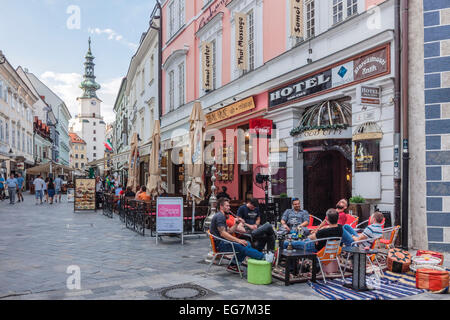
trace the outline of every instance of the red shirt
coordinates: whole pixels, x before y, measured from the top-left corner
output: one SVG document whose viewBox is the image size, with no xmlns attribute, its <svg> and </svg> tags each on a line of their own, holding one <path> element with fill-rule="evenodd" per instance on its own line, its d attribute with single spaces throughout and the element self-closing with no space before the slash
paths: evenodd
<svg viewBox="0 0 450 320">
<path fill-rule="evenodd" d="M 341 225 L 345 225 L 347 220 L 347 214 L 344 212 L 340 212 L 339 215 L 338 224 Z"/>
</svg>

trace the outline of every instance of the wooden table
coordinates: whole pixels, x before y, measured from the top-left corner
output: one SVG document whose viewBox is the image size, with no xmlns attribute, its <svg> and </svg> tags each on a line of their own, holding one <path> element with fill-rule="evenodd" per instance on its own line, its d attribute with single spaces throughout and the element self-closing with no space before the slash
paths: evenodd
<svg viewBox="0 0 450 320">
<path fill-rule="evenodd" d="M 366 254 L 377 254 L 379 251 L 370 249 L 368 250 L 359 247 L 344 247 L 342 251 L 353 254 L 353 266 L 352 283 L 347 283 L 343 285 L 356 291 L 365 291 L 369 290 L 366 285 Z"/>
</svg>

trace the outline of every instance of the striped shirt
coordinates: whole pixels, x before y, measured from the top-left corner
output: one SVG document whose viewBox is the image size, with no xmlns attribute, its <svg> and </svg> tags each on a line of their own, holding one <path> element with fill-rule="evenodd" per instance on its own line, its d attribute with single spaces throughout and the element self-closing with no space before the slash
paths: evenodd
<svg viewBox="0 0 450 320">
<path fill-rule="evenodd" d="M 364 242 L 363 245 L 367 247 L 370 247 L 373 243 L 374 240 L 381 238 L 382 234 L 382 225 L 377 223 L 373 223 L 375 224 L 370 225 L 364 229 L 363 234 L 368 237 L 368 241 Z"/>
</svg>

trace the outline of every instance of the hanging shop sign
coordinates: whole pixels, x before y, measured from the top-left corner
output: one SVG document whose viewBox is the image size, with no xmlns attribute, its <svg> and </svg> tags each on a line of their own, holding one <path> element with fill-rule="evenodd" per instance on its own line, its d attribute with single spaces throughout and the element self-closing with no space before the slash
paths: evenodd
<svg viewBox="0 0 450 320">
<path fill-rule="evenodd" d="M 304 8 L 303 4 L 303 0 L 292 0 L 290 1 L 291 23 L 291 36 L 294 37 L 301 38 L 305 35 L 303 33 L 304 27 L 303 8 Z"/>
<path fill-rule="evenodd" d="M 379 87 L 374 86 L 360 85 L 357 90 L 357 103 L 361 105 L 368 106 L 381 106 L 381 88 Z"/>
<path fill-rule="evenodd" d="M 255 130 L 253 131 L 257 134 L 267 135 L 268 136 L 272 134 L 273 120 L 267 119 L 251 119 L 249 122 L 249 126 L 250 130 Z"/>
<path fill-rule="evenodd" d="M 206 42 L 202 42 L 201 48 L 202 60 L 202 77 L 203 81 L 202 84 L 203 88 L 205 91 L 212 90 L 213 88 L 213 69 L 212 44 L 213 43 L 209 42 L 204 41 Z"/>
<path fill-rule="evenodd" d="M 207 125 L 210 125 L 235 116 L 243 113 L 253 109 L 256 107 L 254 101 L 253 96 L 248 98 L 244 99 L 233 104 L 208 114 L 205 116 Z"/>
<path fill-rule="evenodd" d="M 273 108 L 282 106 L 286 104 L 300 101 L 316 95 L 326 93 L 378 77 L 385 75 L 390 73 L 390 45 L 388 44 L 381 47 L 346 60 L 337 63 L 320 71 L 300 78 L 273 90 L 269 91 L 269 108 Z"/>
<path fill-rule="evenodd" d="M 244 13 L 238 13 L 238 11 L 235 15 L 235 29 L 236 33 L 235 37 L 236 57 L 236 64 L 238 69 L 243 70 L 248 70 L 248 46 L 247 19 L 247 15 Z"/>
</svg>

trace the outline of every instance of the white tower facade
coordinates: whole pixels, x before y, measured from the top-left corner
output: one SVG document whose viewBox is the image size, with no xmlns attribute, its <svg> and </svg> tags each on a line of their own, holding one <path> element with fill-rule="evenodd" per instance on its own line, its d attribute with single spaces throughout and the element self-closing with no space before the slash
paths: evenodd
<svg viewBox="0 0 450 320">
<path fill-rule="evenodd" d="M 101 114 L 101 105 L 102 101 L 96 96 L 96 91 L 100 89 L 100 85 L 95 82 L 94 68 L 95 64 L 93 63 L 94 57 L 91 52 L 91 41 L 89 38 L 89 49 L 86 56 L 84 81 L 81 83 L 80 88 L 83 89 L 83 95 L 77 99 L 79 106 L 79 113 L 76 117 L 76 121 L 74 125 L 74 130 L 86 143 L 86 154 L 88 162 L 89 162 L 104 158 L 105 148 L 105 138 L 106 124 Z"/>
</svg>

